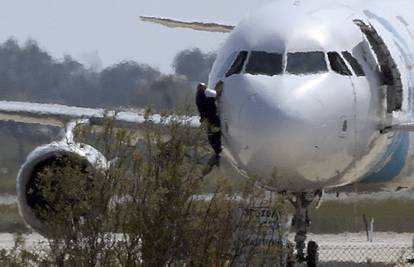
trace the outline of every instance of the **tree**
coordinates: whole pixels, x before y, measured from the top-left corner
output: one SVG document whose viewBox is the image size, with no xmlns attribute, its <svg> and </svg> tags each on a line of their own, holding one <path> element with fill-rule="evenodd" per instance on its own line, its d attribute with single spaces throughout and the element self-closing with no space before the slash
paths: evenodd
<svg viewBox="0 0 414 267">
<path fill-rule="evenodd" d="M 173 67 L 175 71 L 175 74 L 185 76 L 189 81 L 196 82 L 202 82 L 207 83 L 209 74 L 212 66 L 216 58 L 216 54 L 212 53 L 205 54 L 198 48 L 182 50 L 175 58 L 173 63 Z"/>
<path fill-rule="evenodd" d="M 138 106 L 143 108 L 149 106 L 157 111 L 170 111 L 180 109 L 184 109 L 194 111 L 194 92 L 190 83 L 186 80 L 171 75 L 169 76 L 163 76 L 159 79 L 149 84 L 142 90 L 138 90 L 136 97 L 132 101 Z"/>
<path fill-rule="evenodd" d="M 133 95 L 147 85 L 153 82 L 161 76 L 160 72 L 148 66 L 131 61 L 126 61 L 103 70 L 100 76 L 100 88 L 101 86 L 100 95 L 101 103 L 107 106 L 116 106 L 130 104 L 130 100 Z"/>
</svg>

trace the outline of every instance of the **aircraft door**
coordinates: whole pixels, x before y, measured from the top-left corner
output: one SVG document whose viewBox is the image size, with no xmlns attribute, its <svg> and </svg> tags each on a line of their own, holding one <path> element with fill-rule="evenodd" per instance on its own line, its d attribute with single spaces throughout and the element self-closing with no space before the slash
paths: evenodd
<svg viewBox="0 0 414 267">
<path fill-rule="evenodd" d="M 361 20 L 354 20 L 355 24 L 359 27 L 367 39 L 372 49 L 376 55 L 379 66 L 379 70 L 381 75 L 381 81 L 386 90 L 386 107 L 387 113 L 391 113 L 394 111 L 399 111 L 402 109 L 403 93 L 403 85 L 400 71 L 396 63 L 383 39 L 372 25 Z"/>
<path fill-rule="evenodd" d="M 357 159 L 356 168 L 357 172 L 360 176 L 364 176 L 370 173 L 382 159 L 380 155 L 384 155 L 392 142 L 394 134 L 388 132 L 380 133 L 379 129 L 383 129 L 390 125 L 393 121 L 393 113 L 402 110 L 403 104 L 403 85 L 402 76 L 395 59 L 395 50 L 391 53 L 390 49 L 386 44 L 383 38 L 379 33 L 372 25 L 361 20 L 354 20 L 354 22 L 359 28 L 364 36 L 364 40 L 352 49 L 342 54 L 354 72 L 351 78 L 355 90 L 356 100 L 356 140 L 355 155 Z M 360 64 L 363 72 L 361 73 L 353 66 L 352 61 L 356 62 Z"/>
</svg>

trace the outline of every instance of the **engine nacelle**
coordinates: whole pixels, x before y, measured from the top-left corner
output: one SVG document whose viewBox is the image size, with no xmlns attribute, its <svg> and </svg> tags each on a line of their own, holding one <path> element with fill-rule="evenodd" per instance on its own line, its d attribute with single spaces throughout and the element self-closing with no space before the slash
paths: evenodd
<svg viewBox="0 0 414 267">
<path fill-rule="evenodd" d="M 62 141 L 53 143 L 39 147 L 29 154 L 25 162 L 22 166 L 17 177 L 17 193 L 19 210 L 26 223 L 32 228 L 43 235 L 47 235 L 47 230 L 45 226 L 45 220 L 40 217 L 35 208 L 45 208 L 46 203 L 50 207 L 51 203 L 47 203 L 42 195 L 39 186 L 39 174 L 45 171 L 47 167 L 55 166 L 57 162 L 62 163 L 62 158 L 65 158 L 65 165 L 68 161 L 72 164 L 80 164 L 84 167 L 98 171 L 103 171 L 108 168 L 109 164 L 104 155 L 91 146 L 85 144 L 81 144 Z M 57 183 L 60 177 L 56 177 Z"/>
</svg>

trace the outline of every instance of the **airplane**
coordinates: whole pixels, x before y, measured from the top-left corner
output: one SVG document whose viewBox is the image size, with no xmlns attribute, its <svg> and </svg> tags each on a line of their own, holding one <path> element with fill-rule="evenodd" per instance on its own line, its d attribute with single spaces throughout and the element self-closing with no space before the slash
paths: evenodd
<svg viewBox="0 0 414 267">
<path fill-rule="evenodd" d="M 357 183 L 367 190 L 397 191 L 402 188 L 414 188 L 412 136 L 410 132 L 414 130 L 413 106 L 414 88 L 414 20 L 410 11 L 414 9 L 414 4 L 408 0 L 313 0 L 279 0 L 271 3 L 241 21 L 237 26 L 214 23 L 190 22 L 154 17 L 140 17 L 144 21 L 160 24 L 167 27 L 228 34 L 228 38 L 219 52 L 210 74 L 208 86 L 219 91 L 217 102 L 221 122 L 224 156 L 241 174 L 257 177 L 259 187 L 289 195 L 295 208 L 296 248 L 300 261 L 312 261 L 304 253 L 307 230 L 307 209 L 312 202 L 323 196 L 323 190 L 339 188 Z M 48 104 L 0 101 L 0 120 L 68 127 L 65 139 L 39 148 L 30 154 L 18 174 L 17 185 L 19 208 L 24 219 L 34 230 L 42 228 L 42 223 L 32 212 L 35 203 L 27 197 L 27 189 L 36 175 L 36 167 L 59 154 L 76 154 L 103 167 L 108 163 L 101 153 L 92 147 L 74 143 L 72 133 L 76 120 L 82 119 L 81 123 L 101 124 L 105 111 Z M 125 127 L 144 122 L 143 115 L 132 112 L 121 112 L 115 116 L 116 122 Z M 198 117 L 187 118 L 192 126 L 199 127 Z M 156 123 L 162 122 L 155 114 L 151 119 Z"/>
</svg>

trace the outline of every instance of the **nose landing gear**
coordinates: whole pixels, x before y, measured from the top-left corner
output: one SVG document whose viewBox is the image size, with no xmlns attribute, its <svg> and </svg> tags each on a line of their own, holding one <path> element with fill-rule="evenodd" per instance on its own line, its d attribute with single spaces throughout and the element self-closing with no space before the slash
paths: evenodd
<svg viewBox="0 0 414 267">
<path fill-rule="evenodd" d="M 306 262 L 308 267 L 316 267 L 319 258 L 318 251 L 318 247 L 317 243 L 313 241 L 309 241 L 307 246 L 306 255 L 305 254 L 305 249 L 306 247 L 305 242 L 307 238 L 307 234 L 311 221 L 308 215 L 308 208 L 313 201 L 317 198 L 321 199 L 323 193 L 322 191 L 318 191 L 314 193 L 295 193 L 290 196 L 289 200 L 295 209 L 295 214 L 293 218 L 292 225 L 296 232 L 295 239 L 297 255 L 297 261 L 300 263 Z"/>
</svg>

